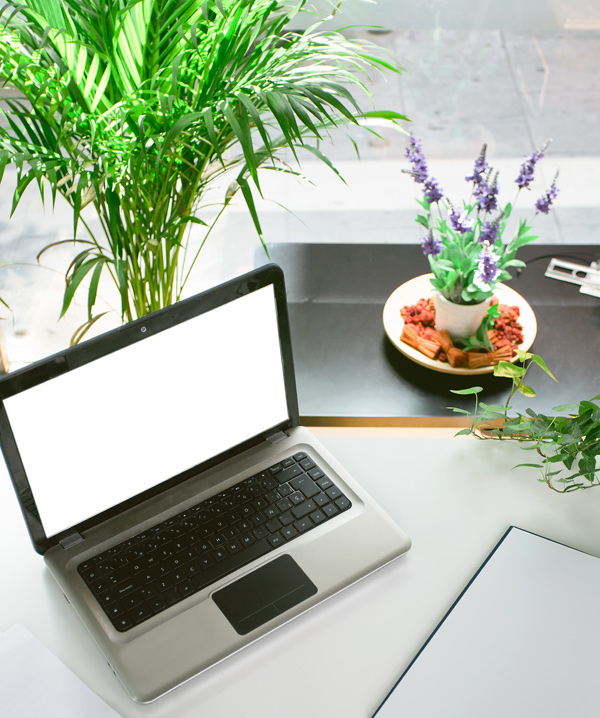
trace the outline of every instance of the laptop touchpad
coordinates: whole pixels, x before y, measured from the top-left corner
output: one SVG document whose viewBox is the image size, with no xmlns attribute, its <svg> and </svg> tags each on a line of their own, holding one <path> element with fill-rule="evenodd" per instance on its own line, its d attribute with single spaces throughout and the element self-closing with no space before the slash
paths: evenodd
<svg viewBox="0 0 600 718">
<path fill-rule="evenodd" d="M 295 606 L 316 593 L 317 588 L 290 555 L 284 554 L 231 584 L 213 594 L 212 598 L 238 634 L 244 635 Z"/>
</svg>

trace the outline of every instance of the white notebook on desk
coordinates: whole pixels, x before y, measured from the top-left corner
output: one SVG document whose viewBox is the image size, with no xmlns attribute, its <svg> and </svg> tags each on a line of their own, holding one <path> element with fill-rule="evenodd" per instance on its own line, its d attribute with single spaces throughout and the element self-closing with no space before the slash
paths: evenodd
<svg viewBox="0 0 600 718">
<path fill-rule="evenodd" d="M 463 718 L 531 718 L 598 717 L 600 709 L 600 697 L 594 672 L 600 653 L 600 616 L 596 608 L 600 590 L 600 559 L 512 526 L 428 640 L 375 714 L 377 718 L 434 718 L 459 716 Z"/>
</svg>

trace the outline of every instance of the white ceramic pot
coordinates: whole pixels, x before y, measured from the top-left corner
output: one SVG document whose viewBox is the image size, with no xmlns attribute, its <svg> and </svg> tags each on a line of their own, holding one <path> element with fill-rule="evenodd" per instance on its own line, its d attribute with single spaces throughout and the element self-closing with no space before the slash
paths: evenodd
<svg viewBox="0 0 600 718">
<path fill-rule="evenodd" d="M 436 319 L 435 322 L 435 327 L 438 331 L 443 329 L 447 330 L 452 339 L 463 338 L 473 336 L 477 331 L 491 303 L 491 297 L 478 304 L 462 305 L 451 302 L 438 292 L 434 292 L 435 310 Z"/>
</svg>

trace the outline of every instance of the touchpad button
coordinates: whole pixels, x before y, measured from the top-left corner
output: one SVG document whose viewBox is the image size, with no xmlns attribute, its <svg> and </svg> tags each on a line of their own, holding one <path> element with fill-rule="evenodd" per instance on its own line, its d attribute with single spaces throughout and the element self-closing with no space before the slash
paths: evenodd
<svg viewBox="0 0 600 718">
<path fill-rule="evenodd" d="M 213 594 L 212 598 L 238 634 L 244 635 L 295 606 L 316 593 L 317 588 L 291 556 L 284 554 Z"/>
</svg>

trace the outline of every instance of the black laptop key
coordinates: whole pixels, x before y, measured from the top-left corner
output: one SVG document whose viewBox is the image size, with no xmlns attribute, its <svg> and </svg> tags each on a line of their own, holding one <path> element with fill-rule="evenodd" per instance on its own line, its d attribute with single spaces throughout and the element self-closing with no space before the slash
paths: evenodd
<svg viewBox="0 0 600 718">
<path fill-rule="evenodd" d="M 268 540 L 272 547 L 275 548 L 285 543 L 285 540 L 281 534 L 277 533 L 275 533 L 268 537 Z"/>
<path fill-rule="evenodd" d="M 327 489 L 325 493 L 329 496 L 329 498 L 333 500 L 338 498 L 343 494 L 337 486 L 331 486 L 331 487 Z"/>
<path fill-rule="evenodd" d="M 300 533 L 304 533 L 314 527 L 314 524 L 310 518 L 307 516 L 302 519 L 294 523 L 294 528 Z"/>
<path fill-rule="evenodd" d="M 119 602 L 122 607 L 129 610 L 135 608 L 145 602 L 139 591 L 134 591 L 126 596 L 119 599 Z"/>
<path fill-rule="evenodd" d="M 316 510 L 318 506 L 311 500 L 307 500 L 291 509 L 291 513 L 295 516 L 296 519 L 300 519 Z"/>
<path fill-rule="evenodd" d="M 114 623 L 119 616 L 125 613 L 124 608 L 118 603 L 112 603 L 109 607 L 105 607 L 105 611 L 110 619 Z"/>
<path fill-rule="evenodd" d="M 119 631 L 123 632 L 132 628 L 134 624 L 127 614 L 123 614 L 113 620 L 114 627 Z"/>
<path fill-rule="evenodd" d="M 81 563 L 77 570 L 95 596 L 115 628 L 121 632 L 127 631 L 272 551 L 299 537 L 351 507 L 351 502 L 304 451 L 289 457 L 165 521 Z"/>
<path fill-rule="evenodd" d="M 90 587 L 95 595 L 99 595 L 103 593 L 115 585 L 112 581 L 105 579 L 101 578 L 89 583 Z"/>
<path fill-rule="evenodd" d="M 331 503 L 328 504 L 322 507 L 322 509 L 323 513 L 328 517 L 326 518 L 331 518 L 338 514 L 339 510 L 335 504 Z"/>
<path fill-rule="evenodd" d="M 153 598 L 149 600 L 147 604 L 151 611 L 155 614 L 162 612 L 167 606 L 164 599 L 161 595 L 158 595 Z"/>
<path fill-rule="evenodd" d="M 263 481 L 263 485 L 265 489 L 265 491 L 270 491 L 276 488 L 278 484 L 277 480 L 276 482 L 271 476 Z"/>
<path fill-rule="evenodd" d="M 286 526 L 294 522 L 294 517 L 290 510 L 285 512 L 285 513 L 278 515 L 278 519 L 282 525 Z"/>
<path fill-rule="evenodd" d="M 186 597 L 196 592 L 195 585 L 191 579 L 182 582 L 179 584 L 177 586 L 178 591 L 182 597 Z"/>
<path fill-rule="evenodd" d="M 200 568 L 203 570 L 214 564 L 214 560 L 212 556 L 209 554 L 206 555 L 201 557 L 200 562 L 199 560 Z"/>
<path fill-rule="evenodd" d="M 292 508 L 293 504 L 288 498 L 284 498 L 279 501 L 278 501 L 276 505 L 281 512 L 283 512 L 287 511 Z"/>
<path fill-rule="evenodd" d="M 240 515 L 245 518 L 246 517 L 252 516 L 255 511 L 254 507 L 250 504 L 248 503 L 241 507 L 240 511 Z"/>
<path fill-rule="evenodd" d="M 251 518 L 256 527 L 268 521 L 264 513 L 263 512 L 259 512 L 254 515 Z"/>
<path fill-rule="evenodd" d="M 103 593 L 97 594 L 97 599 L 102 606 L 108 606 L 115 602 L 116 598 L 114 592 L 110 590 L 108 590 Z"/>
<path fill-rule="evenodd" d="M 324 493 L 319 493 L 312 498 L 313 501 L 320 507 L 330 502 L 330 500 L 328 496 Z"/>
<path fill-rule="evenodd" d="M 277 480 L 281 484 L 286 483 L 295 477 L 301 475 L 303 471 L 302 467 L 297 464 L 293 464 L 293 465 L 287 468 L 275 475 Z"/>
<path fill-rule="evenodd" d="M 272 519 L 274 519 L 281 512 L 279 508 L 275 506 L 272 505 L 265 509 L 264 513 L 267 519 L 267 520 Z"/>
<path fill-rule="evenodd" d="M 170 586 L 164 591 L 160 594 L 167 606 L 172 605 L 180 601 L 181 597 L 177 590 L 175 586 Z"/>
<path fill-rule="evenodd" d="M 262 525 L 252 530 L 252 534 L 254 535 L 257 540 L 261 540 L 269 535 L 269 532 L 266 526 Z"/>
<path fill-rule="evenodd" d="M 315 524 L 318 525 L 324 522 L 327 518 L 325 514 L 320 510 L 317 509 L 317 510 L 310 514 L 310 517 Z"/>
<path fill-rule="evenodd" d="M 214 550 L 211 554 L 216 563 L 225 560 L 228 555 L 227 549 L 223 546 Z"/>
<path fill-rule="evenodd" d="M 131 618 L 136 624 L 141 622 L 151 617 L 152 613 L 150 609 L 144 604 L 144 605 L 136 607 L 130 614 Z"/>
<path fill-rule="evenodd" d="M 287 526 L 280 532 L 283 537 L 288 541 L 293 539 L 298 536 L 298 531 L 292 526 Z"/>
<path fill-rule="evenodd" d="M 275 518 L 267 522 L 266 527 L 271 535 L 275 533 L 281 528 L 282 524 Z"/>
<path fill-rule="evenodd" d="M 297 491 L 301 491 L 306 498 L 310 498 L 317 494 L 322 490 L 319 487 L 308 475 L 305 474 L 296 478 L 295 478 L 290 481 L 290 486 Z"/>
<path fill-rule="evenodd" d="M 245 548 L 249 546 L 254 543 L 255 543 L 256 539 L 253 535 L 253 534 L 249 532 L 240 537 L 239 542 L 240 540 L 241 546 Z"/>
<path fill-rule="evenodd" d="M 305 497 L 301 492 L 297 491 L 291 494 L 290 494 L 288 498 L 291 503 L 296 506 L 301 503 L 305 501 Z"/>
<path fill-rule="evenodd" d="M 101 572 L 94 567 L 87 567 L 84 572 L 80 570 L 82 577 L 86 582 L 86 583 L 91 584 L 101 579 Z M 86 567 L 88 564 L 86 561 Z"/>
<path fill-rule="evenodd" d="M 267 491 L 263 484 L 263 480 L 261 479 L 253 483 L 250 488 L 250 492 L 253 497 L 259 497 Z"/>
<path fill-rule="evenodd" d="M 124 598 L 130 594 L 134 593 L 138 587 L 134 581 L 129 580 L 121 583 L 115 588 L 115 593 L 118 599 Z"/>
<path fill-rule="evenodd" d="M 229 541 L 226 545 L 227 550 L 231 554 L 235 553 L 240 550 L 241 550 L 242 546 L 238 541 L 234 539 L 235 540 Z"/>
<path fill-rule="evenodd" d="M 329 477 L 325 475 L 318 479 L 315 479 L 318 486 L 324 491 L 334 485 L 333 484 L 333 483 Z M 314 475 L 312 478 L 314 479 Z"/>
<path fill-rule="evenodd" d="M 344 511 L 350 508 L 351 504 L 348 498 L 342 495 L 342 496 L 336 499 L 335 503 L 340 510 L 340 511 Z"/>
</svg>

